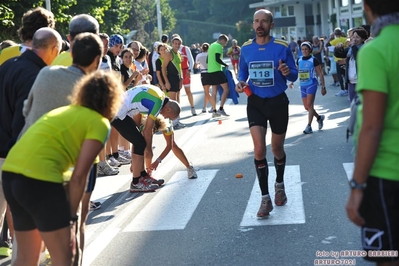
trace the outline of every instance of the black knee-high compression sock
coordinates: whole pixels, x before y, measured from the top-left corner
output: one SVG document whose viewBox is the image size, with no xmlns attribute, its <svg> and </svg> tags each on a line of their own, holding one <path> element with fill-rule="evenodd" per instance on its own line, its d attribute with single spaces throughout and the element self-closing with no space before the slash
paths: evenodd
<svg viewBox="0 0 399 266">
<path fill-rule="evenodd" d="M 279 160 L 274 157 L 274 163 L 276 171 L 276 182 L 279 183 L 283 182 L 284 178 L 284 174 L 286 162 L 286 156 L 284 153 L 284 157 Z"/>
<path fill-rule="evenodd" d="M 262 196 L 265 195 L 269 194 L 268 185 L 268 167 L 266 159 L 260 160 L 256 160 L 255 158 L 255 166 L 258 178 L 259 184 L 259 185 L 261 189 Z"/>
</svg>

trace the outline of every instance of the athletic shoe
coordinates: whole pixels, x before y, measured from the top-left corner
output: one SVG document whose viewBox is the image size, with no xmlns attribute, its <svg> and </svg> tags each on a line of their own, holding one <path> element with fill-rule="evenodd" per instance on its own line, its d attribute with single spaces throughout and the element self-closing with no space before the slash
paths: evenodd
<svg viewBox="0 0 399 266">
<path fill-rule="evenodd" d="M 225 112 L 224 108 L 223 110 L 218 110 L 218 113 L 224 116 L 230 116 Z"/>
<path fill-rule="evenodd" d="M 211 109 L 208 110 L 208 113 L 213 113 L 214 110 L 212 106 Z"/>
<path fill-rule="evenodd" d="M 112 167 L 105 161 L 103 162 L 99 162 L 98 165 L 97 169 L 98 175 L 103 175 L 107 176 L 116 175 L 119 173 L 119 170 Z"/>
<path fill-rule="evenodd" d="M 11 240 L 7 240 L 9 241 L 3 241 L 0 245 L 0 258 L 9 257 L 11 256 L 12 252 L 12 247 Z"/>
<path fill-rule="evenodd" d="M 165 182 L 164 179 L 156 179 L 152 177 L 149 174 L 145 179 L 145 180 L 148 184 L 152 184 L 160 186 L 162 186 L 164 183 Z"/>
<path fill-rule="evenodd" d="M 340 83 L 338 82 L 336 82 L 335 85 L 336 87 L 340 87 Z"/>
<path fill-rule="evenodd" d="M 212 114 L 212 118 L 222 117 L 221 116 L 221 114 L 217 112 L 213 112 Z"/>
<path fill-rule="evenodd" d="M 309 134 L 313 133 L 312 129 L 310 125 L 307 125 L 304 131 L 302 132 L 305 134 Z"/>
<path fill-rule="evenodd" d="M 123 156 L 119 155 L 117 159 L 117 161 L 123 165 L 126 165 L 131 163 L 131 159 L 128 159 Z"/>
<path fill-rule="evenodd" d="M 348 95 L 348 90 L 340 90 L 339 92 L 334 95 L 338 97 L 343 97 Z"/>
<path fill-rule="evenodd" d="M 90 201 L 90 210 L 92 211 L 100 209 L 102 205 L 101 202 L 96 202 Z"/>
<path fill-rule="evenodd" d="M 131 160 L 131 152 L 128 150 L 123 150 L 125 151 L 120 150 L 118 151 L 119 155 L 120 155 L 127 159 Z"/>
<path fill-rule="evenodd" d="M 275 185 L 275 202 L 276 206 L 282 206 L 286 204 L 287 202 L 287 197 L 285 191 L 284 183 L 282 183 L 280 184 L 276 182 Z"/>
<path fill-rule="evenodd" d="M 113 167 L 119 167 L 123 164 L 121 163 L 112 156 L 110 156 L 107 161 L 110 166 Z"/>
<path fill-rule="evenodd" d="M 193 116 L 194 116 L 198 115 L 196 113 L 196 111 L 194 107 L 191 107 L 191 112 Z"/>
<path fill-rule="evenodd" d="M 207 112 L 206 108 L 203 108 L 202 111 L 202 113 L 207 113 Z"/>
<path fill-rule="evenodd" d="M 318 124 L 318 128 L 320 131 L 323 127 L 323 122 L 325 118 L 325 116 L 324 115 L 320 115 L 318 121 L 317 119 Z"/>
<path fill-rule="evenodd" d="M 260 207 L 257 213 L 258 220 L 259 219 L 264 219 L 269 217 L 269 213 L 273 210 L 273 207 L 272 202 L 270 198 L 270 195 L 264 195 L 266 196 L 262 196 L 262 199 Z"/>
<path fill-rule="evenodd" d="M 154 192 L 158 187 L 158 185 L 156 185 L 148 184 L 144 179 L 144 177 L 142 177 L 138 180 L 140 181 L 136 184 L 135 183 L 134 185 L 132 180 L 130 187 L 130 191 L 131 193 L 142 192 Z"/>
<path fill-rule="evenodd" d="M 49 253 L 47 249 L 45 251 L 41 252 L 40 256 L 39 261 L 40 266 L 47 265 L 51 265 L 51 258 Z"/>
<path fill-rule="evenodd" d="M 173 126 L 174 129 L 180 129 L 186 127 L 186 125 L 182 123 L 180 121 L 178 122 L 174 125 Z"/>
<path fill-rule="evenodd" d="M 189 180 L 190 179 L 196 179 L 197 177 L 196 171 L 195 170 L 193 166 L 191 164 L 190 167 L 187 168 L 187 172 Z"/>
</svg>

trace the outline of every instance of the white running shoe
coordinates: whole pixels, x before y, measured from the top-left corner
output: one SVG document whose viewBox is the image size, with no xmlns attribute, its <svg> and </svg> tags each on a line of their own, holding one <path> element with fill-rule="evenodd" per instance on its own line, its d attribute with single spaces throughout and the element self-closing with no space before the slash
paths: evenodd
<svg viewBox="0 0 399 266">
<path fill-rule="evenodd" d="M 223 110 L 218 110 L 218 113 L 224 116 L 230 116 L 225 112 L 224 108 Z"/>
<path fill-rule="evenodd" d="M 131 159 L 128 159 L 121 155 L 119 155 L 117 159 L 117 161 L 121 163 L 122 165 L 126 165 L 131 163 Z"/>
<path fill-rule="evenodd" d="M 97 170 L 99 175 L 109 176 L 113 175 L 117 175 L 119 172 L 119 170 L 115 169 L 109 165 L 106 161 L 102 162 L 99 162 L 97 166 Z"/>
<path fill-rule="evenodd" d="M 115 167 L 120 167 L 122 164 L 118 161 L 112 156 L 110 156 L 107 161 L 110 166 Z"/>
<path fill-rule="evenodd" d="M 313 128 L 309 125 L 308 124 L 303 132 L 305 134 L 309 134 L 313 133 L 312 129 Z"/>
<path fill-rule="evenodd" d="M 189 165 L 191 166 L 187 168 L 187 172 L 189 180 L 190 179 L 196 179 L 197 177 L 197 175 L 196 171 L 192 165 Z"/>
</svg>

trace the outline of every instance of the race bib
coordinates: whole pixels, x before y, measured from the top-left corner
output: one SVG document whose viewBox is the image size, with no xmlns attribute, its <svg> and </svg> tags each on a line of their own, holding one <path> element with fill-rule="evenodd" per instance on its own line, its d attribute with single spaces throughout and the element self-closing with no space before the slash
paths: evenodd
<svg viewBox="0 0 399 266">
<path fill-rule="evenodd" d="M 299 70 L 299 76 L 300 82 L 306 82 L 310 80 L 310 73 L 309 69 L 304 69 L 306 70 Z"/>
<path fill-rule="evenodd" d="M 272 61 L 258 61 L 256 62 L 251 62 L 249 65 L 249 73 L 250 79 L 255 86 L 261 87 L 265 87 L 274 86 L 274 62 Z"/>
</svg>

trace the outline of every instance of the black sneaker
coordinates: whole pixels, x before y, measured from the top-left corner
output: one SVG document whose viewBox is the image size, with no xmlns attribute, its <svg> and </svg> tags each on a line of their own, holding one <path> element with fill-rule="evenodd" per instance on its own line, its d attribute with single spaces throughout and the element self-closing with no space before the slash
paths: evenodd
<svg viewBox="0 0 399 266">
<path fill-rule="evenodd" d="M 91 201 L 90 204 L 90 210 L 93 211 L 101 208 L 101 204 L 102 206 L 101 202 L 95 202 Z"/>
</svg>

